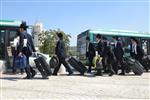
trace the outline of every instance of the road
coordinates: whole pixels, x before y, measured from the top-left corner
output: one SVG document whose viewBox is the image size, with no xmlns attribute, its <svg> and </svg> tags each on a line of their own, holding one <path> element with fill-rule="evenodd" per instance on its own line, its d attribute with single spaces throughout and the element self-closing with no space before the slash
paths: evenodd
<svg viewBox="0 0 150 100">
<path fill-rule="evenodd" d="M 106 75 L 102 76 L 88 76 L 90 75 L 82 76 L 77 75 L 71 76 L 62 75 L 56 76 L 50 76 L 49 79 L 41 79 L 41 75 L 38 74 L 34 79 L 29 80 L 25 79 L 20 79 L 25 76 L 25 74 L 23 75 L 19 75 L 21 74 L 15 75 L 1 74 L 1 79 L 0 77 L 1 85 L 0 89 L 1 91 L 1 100 L 30 100 L 34 99 L 35 100 L 41 99 L 56 100 L 106 100 L 127 99 L 133 99 L 137 100 L 138 99 L 143 100 L 148 99 L 150 100 L 150 73 L 145 73 L 141 76 L 136 76 L 132 73 L 125 76 L 113 75 L 115 76 L 110 77 Z"/>
</svg>

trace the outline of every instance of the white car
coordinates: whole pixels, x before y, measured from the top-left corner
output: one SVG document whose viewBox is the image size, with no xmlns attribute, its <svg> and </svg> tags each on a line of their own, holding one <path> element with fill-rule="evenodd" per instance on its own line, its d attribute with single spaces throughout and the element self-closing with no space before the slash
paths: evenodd
<svg viewBox="0 0 150 100">
<path fill-rule="evenodd" d="M 29 63 L 31 67 L 36 67 L 34 60 L 35 59 L 38 57 L 43 57 L 46 61 L 49 65 L 49 63 L 51 58 L 50 58 L 48 54 L 44 54 L 39 52 L 35 52 L 32 54 L 33 55 L 29 57 Z"/>
</svg>

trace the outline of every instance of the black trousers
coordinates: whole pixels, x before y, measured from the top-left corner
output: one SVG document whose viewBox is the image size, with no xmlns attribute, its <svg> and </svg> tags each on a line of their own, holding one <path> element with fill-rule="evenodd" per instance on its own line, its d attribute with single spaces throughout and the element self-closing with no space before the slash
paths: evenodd
<svg viewBox="0 0 150 100">
<path fill-rule="evenodd" d="M 108 73 L 113 74 L 115 74 L 115 72 L 112 67 L 112 64 L 108 63 L 107 65 L 108 71 Z"/>
<path fill-rule="evenodd" d="M 92 68 L 93 64 L 93 57 L 88 57 L 88 60 L 89 64 L 88 65 L 89 67 L 87 72 L 90 73 L 91 73 Z"/>
<path fill-rule="evenodd" d="M 117 74 L 118 74 L 119 66 L 120 64 L 121 68 L 121 73 L 125 73 L 125 69 L 123 65 L 123 59 L 120 58 L 119 60 L 118 58 L 115 64 L 115 68 L 117 69 L 114 69 L 116 73 Z"/>
<path fill-rule="evenodd" d="M 121 73 L 125 73 L 125 69 L 123 65 L 123 59 L 119 58 L 121 59 L 117 59 L 115 63 L 115 65 L 113 65 L 113 68 L 116 74 L 118 74 L 119 66 L 120 64 L 121 69 Z"/>
<path fill-rule="evenodd" d="M 105 64 L 107 71 L 108 69 L 108 73 L 111 74 L 115 74 L 114 69 L 113 71 L 113 66 L 114 60 L 111 58 L 107 56 L 105 59 L 105 62 L 106 66 Z"/>
<path fill-rule="evenodd" d="M 25 69 L 26 75 L 27 73 L 27 77 L 31 78 L 33 73 L 35 73 L 35 69 L 34 71 L 33 69 L 29 64 L 29 56 L 26 56 L 27 62 L 27 67 Z"/>
<path fill-rule="evenodd" d="M 61 64 L 63 64 L 66 69 L 69 73 L 73 73 L 71 69 L 65 60 L 65 58 L 58 58 L 59 60 L 59 65 L 57 66 L 56 67 L 54 70 L 53 74 L 56 75 L 57 75 L 58 72 L 60 68 Z"/>
<path fill-rule="evenodd" d="M 108 70 L 106 64 L 107 66 L 107 57 L 103 57 L 102 61 L 103 69 L 105 72 Z"/>
</svg>

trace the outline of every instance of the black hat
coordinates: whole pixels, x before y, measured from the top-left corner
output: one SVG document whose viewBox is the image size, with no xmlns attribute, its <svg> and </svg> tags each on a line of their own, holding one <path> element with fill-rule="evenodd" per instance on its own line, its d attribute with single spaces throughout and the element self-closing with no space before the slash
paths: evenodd
<svg viewBox="0 0 150 100">
<path fill-rule="evenodd" d="M 118 40 L 120 39 L 116 36 L 114 36 L 112 37 L 116 40 Z"/>
<path fill-rule="evenodd" d="M 131 36 L 131 40 L 135 41 L 138 45 L 138 40 L 136 38 L 132 37 Z"/>
<path fill-rule="evenodd" d="M 103 40 L 107 40 L 108 39 L 104 36 L 103 35 Z"/>
<path fill-rule="evenodd" d="M 99 33 L 98 35 L 97 33 L 96 38 L 101 39 L 102 37 Z"/>
<path fill-rule="evenodd" d="M 56 33 L 59 38 L 63 38 L 63 34 L 60 32 L 58 32 Z"/>
<path fill-rule="evenodd" d="M 27 23 L 23 21 L 20 25 L 20 28 L 22 28 L 26 30 L 28 27 L 26 24 Z"/>
</svg>

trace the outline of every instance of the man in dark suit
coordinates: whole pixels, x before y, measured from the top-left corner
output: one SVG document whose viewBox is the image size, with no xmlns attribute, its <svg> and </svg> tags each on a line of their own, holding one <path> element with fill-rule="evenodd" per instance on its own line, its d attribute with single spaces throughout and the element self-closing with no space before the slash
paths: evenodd
<svg viewBox="0 0 150 100">
<path fill-rule="evenodd" d="M 19 35 L 20 39 L 19 44 L 17 48 L 17 55 L 20 56 L 23 54 L 26 56 L 27 62 L 27 67 L 25 69 L 27 76 L 23 78 L 26 79 L 30 79 L 34 77 L 36 73 L 33 69 L 29 64 L 29 57 L 31 56 L 32 52 L 35 52 L 35 49 L 33 43 L 32 36 L 31 35 L 27 33 L 27 31 L 28 25 L 27 27 L 26 22 L 22 22 L 22 24 L 21 24 L 19 29 L 20 33 Z M 28 51 L 29 45 L 31 47 L 31 51 L 29 53 L 29 49 Z"/>
<path fill-rule="evenodd" d="M 141 62 L 144 55 L 144 53 L 142 49 L 139 45 L 138 40 L 134 38 L 131 38 L 131 40 L 132 44 L 130 48 L 132 48 L 130 50 L 133 58 L 139 61 L 140 62 Z"/>
<path fill-rule="evenodd" d="M 121 71 L 120 75 L 125 75 L 125 70 L 123 66 L 123 57 L 124 53 L 121 42 L 119 40 L 117 36 L 115 37 L 113 37 L 114 45 L 114 49 L 113 49 L 115 57 L 116 57 L 116 62 L 114 66 L 114 70 L 117 75 L 118 73 L 118 71 L 119 67 L 118 67 L 120 64 L 122 72 Z"/>
<path fill-rule="evenodd" d="M 115 73 L 113 69 L 112 70 L 112 66 L 115 61 L 114 55 L 110 46 L 110 44 L 106 37 L 103 37 L 103 49 L 102 54 L 105 66 L 104 67 L 104 72 L 108 73 L 110 77 L 111 76 L 115 74 Z"/>
<path fill-rule="evenodd" d="M 103 45 L 102 36 L 99 34 L 97 34 L 96 37 L 96 39 L 98 43 L 96 49 L 97 52 L 98 50 L 98 55 L 102 56 Z"/>
<path fill-rule="evenodd" d="M 63 40 L 63 34 L 61 33 L 57 33 L 57 35 L 59 39 L 56 46 L 55 50 L 55 54 L 56 54 L 59 60 L 59 64 L 54 70 L 53 75 L 57 75 L 57 73 L 61 65 L 62 64 L 63 64 L 69 73 L 68 75 L 72 75 L 73 73 L 71 69 L 65 60 L 66 56 L 66 53 L 65 44 Z"/>
<path fill-rule="evenodd" d="M 93 58 L 94 58 L 96 54 L 95 55 L 95 50 L 94 45 L 90 42 L 90 38 L 88 37 L 86 37 L 86 56 L 88 60 L 88 64 L 89 66 L 87 73 L 91 73 L 92 68 L 91 68 L 93 65 Z"/>
<path fill-rule="evenodd" d="M 97 43 L 98 41 L 97 48 L 98 53 L 102 58 L 102 62 L 104 73 L 108 73 L 109 71 L 108 72 L 107 61 L 109 49 L 108 42 L 106 38 L 106 37 L 103 36 L 103 39 L 102 36 L 99 34 L 97 34 L 96 37 Z"/>
<path fill-rule="evenodd" d="M 101 35 L 99 34 L 97 34 L 96 37 L 97 43 L 98 41 L 97 48 L 96 48 L 98 52 L 98 56 L 99 55 L 103 58 L 102 61 L 102 62 L 104 73 L 107 73 L 108 72 L 107 68 L 106 64 L 107 66 L 107 60 L 106 62 L 107 58 L 107 54 L 108 50 L 107 47 L 107 43 L 106 38 L 104 41 Z"/>
</svg>

